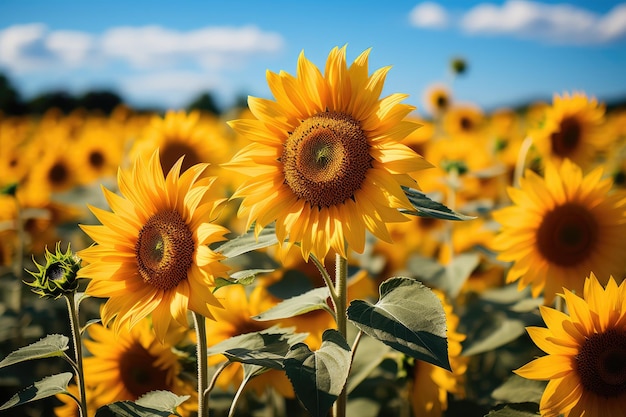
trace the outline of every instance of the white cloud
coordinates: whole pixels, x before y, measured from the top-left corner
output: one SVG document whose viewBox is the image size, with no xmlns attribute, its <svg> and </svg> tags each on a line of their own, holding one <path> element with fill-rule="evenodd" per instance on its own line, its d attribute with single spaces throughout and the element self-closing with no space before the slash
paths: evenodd
<svg viewBox="0 0 626 417">
<path fill-rule="evenodd" d="M 579 45 L 585 45 L 607 43 L 626 39 L 626 3 L 619 4 L 605 14 L 601 14 L 576 6 L 564 3 L 560 4 L 549 4 L 527 0 L 509 0 L 502 4 L 480 3 L 467 11 L 452 23 L 466 33 L 472 35 L 506 35 L 526 39 L 533 39 L 548 43 Z M 436 3 L 421 3 L 410 13 L 413 20 L 417 8 L 427 5 L 425 11 L 442 9 L 437 12 L 425 12 L 422 16 L 437 15 L 447 16 L 451 14 Z M 429 26 L 427 17 L 423 17 L 424 24 L 416 26 L 429 27 L 437 27 L 433 24 Z M 432 22 L 436 22 L 436 18 L 432 16 Z"/>
<path fill-rule="evenodd" d="M 411 11 L 409 17 L 411 24 L 417 27 L 434 28 L 442 28 L 447 26 L 449 18 L 448 19 L 448 14 L 444 8 L 438 4 L 433 2 L 423 2 L 414 7 Z"/>
<path fill-rule="evenodd" d="M 0 31 L 0 66 L 16 71 L 39 70 L 47 70 L 52 68 L 79 67 L 88 67 L 97 62 L 102 64 L 113 61 L 122 61 L 132 66 L 147 69 L 166 66 L 181 67 L 187 64 L 195 64 L 207 68 L 216 69 L 228 67 L 244 61 L 251 55 L 273 53 L 280 51 L 284 43 L 283 37 L 276 33 L 263 31 L 253 26 L 237 27 L 207 27 L 189 31 L 177 31 L 157 26 L 133 27 L 115 27 L 98 36 L 76 31 L 52 31 L 42 24 L 14 25 Z"/>
</svg>

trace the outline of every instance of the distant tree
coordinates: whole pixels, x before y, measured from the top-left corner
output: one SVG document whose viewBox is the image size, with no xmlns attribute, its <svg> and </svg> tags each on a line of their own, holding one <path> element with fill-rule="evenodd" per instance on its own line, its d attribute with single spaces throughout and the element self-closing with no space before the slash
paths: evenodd
<svg viewBox="0 0 626 417">
<path fill-rule="evenodd" d="M 30 113 L 41 114 L 52 108 L 56 108 L 66 114 L 77 108 L 78 103 L 76 98 L 67 92 L 59 90 L 57 91 L 45 92 L 31 99 L 27 103 L 27 107 Z"/>
<path fill-rule="evenodd" d="M 22 114 L 25 112 L 25 108 L 18 91 L 13 86 L 8 77 L 0 73 L 0 111 L 6 114 L 14 115 L 18 114 Z"/>
<path fill-rule="evenodd" d="M 110 114 L 114 108 L 123 103 L 122 98 L 115 92 L 104 90 L 96 90 L 94 91 L 90 91 L 78 98 L 77 105 L 89 111 L 99 110 L 106 114 Z"/>
<path fill-rule="evenodd" d="M 198 110 L 210 112 L 216 115 L 221 115 L 221 110 L 217 104 L 212 93 L 208 92 L 203 92 L 188 105 L 187 108 L 189 111 L 194 110 Z"/>
</svg>

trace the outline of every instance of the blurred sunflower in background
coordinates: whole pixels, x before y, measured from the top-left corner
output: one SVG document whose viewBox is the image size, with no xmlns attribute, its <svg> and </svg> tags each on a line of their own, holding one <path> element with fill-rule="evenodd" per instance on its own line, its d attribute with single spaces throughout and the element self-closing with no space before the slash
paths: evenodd
<svg viewBox="0 0 626 417">
<path fill-rule="evenodd" d="M 267 72 L 268 84 L 276 101 L 251 97 L 247 102 L 255 119 L 241 119 L 229 122 L 236 132 L 248 137 L 253 142 L 237 153 L 225 167 L 244 173 L 250 177 L 235 192 L 231 198 L 242 198 L 239 214 L 247 217 L 247 225 L 254 223 L 256 232 L 276 220 L 276 233 L 281 243 L 289 238 L 288 246 L 299 241 L 304 259 L 311 254 L 322 260 L 331 249 L 346 258 L 346 246 L 360 253 L 364 250 L 366 229 L 382 240 L 391 240 L 385 223 L 407 221 L 398 209 L 412 207 L 400 186 L 418 187 L 411 174 L 430 165 L 400 141 L 419 126 L 405 117 L 415 108 L 401 102 L 407 95 L 395 93 L 380 99 L 385 77 L 390 68 L 384 67 L 368 75 L 368 50 L 359 55 L 349 68 L 346 63 L 346 47 L 333 49 L 328 56 L 324 75 L 301 52 L 295 77 L 283 71 L 279 73 Z"/>
<path fill-rule="evenodd" d="M 529 133 L 537 150 L 544 159 L 548 159 L 558 164 L 565 159 L 569 159 L 586 171 L 598 160 L 599 153 L 611 143 L 604 134 L 603 128 L 605 112 L 605 106 L 601 104 L 594 98 L 589 98 L 583 93 L 565 93 L 561 96 L 554 94 L 552 105 L 546 109 L 543 121 L 537 129 L 531 129 Z"/>
<path fill-rule="evenodd" d="M 443 129 L 446 134 L 453 137 L 458 136 L 476 136 L 481 134 L 482 130 L 485 126 L 485 116 L 483 110 L 472 104 L 464 104 L 458 103 L 450 108 L 443 117 Z"/>
<path fill-rule="evenodd" d="M 192 397 L 180 406 L 184 415 L 191 415 L 191 411 L 197 409 L 197 393 L 194 385 L 181 378 L 182 367 L 179 361 L 179 356 L 172 350 L 173 346 L 168 343 L 163 344 L 154 338 L 149 319 L 143 318 L 129 331 L 116 332 L 99 324 L 93 324 L 88 329 L 89 338 L 84 341 L 85 346 L 91 354 L 84 359 L 84 365 L 91 402 L 96 409 L 104 405 L 119 401 L 129 400 L 134 401 L 146 393 L 157 390 L 166 390 L 178 395 L 188 395 Z"/>
<path fill-rule="evenodd" d="M 533 297 L 538 297 L 543 290 L 546 305 L 552 302 L 556 293 L 564 287 L 578 293 L 582 293 L 584 271 L 594 270 L 606 277 L 610 275 L 621 277 L 626 267 L 626 242 L 623 238 L 626 232 L 626 196 L 622 191 L 612 190 L 612 179 L 602 177 L 602 168 L 597 168 L 584 177 L 580 167 L 565 159 L 559 168 L 548 162 L 544 178 L 529 170 L 520 181 L 520 189 L 509 188 L 508 192 L 513 204 L 493 212 L 493 218 L 502 226 L 499 235 L 494 238 L 492 248 L 498 252 L 498 259 L 513 263 L 506 276 L 507 282 L 519 281 L 519 289 L 531 285 Z"/>
<path fill-rule="evenodd" d="M 187 311 L 191 310 L 207 317 L 213 317 L 208 305 L 221 306 L 211 291 L 216 276 L 224 276 L 229 268 L 219 261 L 224 257 L 209 249 L 208 245 L 224 239 L 227 229 L 210 221 L 216 217 L 216 210 L 221 200 L 212 198 L 211 191 L 212 177 L 199 178 L 206 167 L 205 163 L 195 165 L 180 175 L 183 159 L 177 161 L 164 179 L 158 152 L 155 150 L 147 164 L 139 157 L 129 172 L 119 170 L 118 183 L 123 197 L 103 188 L 111 212 L 90 206 L 91 211 L 103 225 L 81 225 L 81 228 L 98 244 L 78 252 L 79 256 L 88 264 L 79 271 L 79 277 L 90 278 L 86 293 L 92 296 L 109 298 L 102 311 L 102 320 L 105 325 L 114 320 L 114 330 L 119 331 L 124 327 L 131 328 L 150 313 L 154 318 L 154 329 L 159 340 L 163 341 L 170 326 L 188 326 Z"/>
<path fill-rule="evenodd" d="M 78 179 L 81 184 L 88 184 L 98 180 L 114 177 L 119 167 L 124 165 L 124 153 L 125 143 L 124 138 L 111 129 L 107 126 L 96 125 L 85 129 L 76 142 L 72 150 L 72 154 L 78 166 L 78 170 L 80 174 Z"/>
<path fill-rule="evenodd" d="M 426 111 L 436 118 L 444 114 L 452 105 L 453 102 L 451 90 L 445 85 L 440 83 L 436 83 L 428 87 L 425 91 L 423 99 Z"/>
<path fill-rule="evenodd" d="M 529 327 L 527 331 L 535 344 L 547 353 L 513 372 L 528 379 L 549 381 L 540 401 L 540 414 L 547 417 L 568 416 L 602 417 L 623 416 L 626 409 L 626 318 L 626 284 L 622 283 L 618 286 L 615 280 L 610 276 L 605 289 L 593 273 L 585 280 L 582 297 L 563 287 L 563 295 L 569 314 L 543 306 L 539 307 L 547 328 Z"/>
</svg>

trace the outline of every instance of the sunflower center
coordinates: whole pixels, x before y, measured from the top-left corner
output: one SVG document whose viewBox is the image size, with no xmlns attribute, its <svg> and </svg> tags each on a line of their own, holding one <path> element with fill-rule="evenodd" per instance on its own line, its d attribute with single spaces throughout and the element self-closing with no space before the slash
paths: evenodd
<svg viewBox="0 0 626 417">
<path fill-rule="evenodd" d="M 471 131 L 474 125 L 473 121 L 469 118 L 467 117 L 461 117 L 459 122 L 462 131 L 467 132 Z"/>
<path fill-rule="evenodd" d="M 137 398 L 151 391 L 158 390 L 170 390 L 171 388 L 168 383 L 168 373 L 167 369 L 161 369 L 155 364 L 158 358 L 152 355 L 141 344 L 134 344 L 125 352 L 121 356 L 119 362 L 119 369 L 122 382 L 127 390 Z"/>
<path fill-rule="evenodd" d="M 182 157 L 184 156 L 183 162 L 181 168 L 182 173 L 194 165 L 202 162 L 202 161 L 196 150 L 191 146 L 183 142 L 173 140 L 165 144 L 161 150 L 161 164 L 164 175 L 167 175 L 176 162 Z"/>
<path fill-rule="evenodd" d="M 89 164 L 89 165 L 95 168 L 101 168 L 104 164 L 105 160 L 104 155 L 99 151 L 95 150 L 91 152 L 90 153 L 88 158 Z"/>
<path fill-rule="evenodd" d="M 138 236 L 135 251 L 139 272 L 144 281 L 158 289 L 166 291 L 176 287 L 182 281 L 187 278 L 187 272 L 192 264 L 195 246 L 192 232 L 178 212 L 173 210 L 167 210 L 154 215 L 145 223 Z"/>
<path fill-rule="evenodd" d="M 446 96 L 444 95 L 438 95 L 435 100 L 436 106 L 439 109 L 446 109 L 448 104 L 448 100 Z"/>
<path fill-rule="evenodd" d="M 626 393 L 626 332 L 611 329 L 602 333 L 593 335 L 585 340 L 576 357 L 576 370 L 585 389 L 604 397 L 614 397 Z"/>
<path fill-rule="evenodd" d="M 598 237 L 598 225 L 593 215 L 585 208 L 573 203 L 567 203 L 561 206 L 556 207 L 550 212 L 546 214 L 537 232 L 537 241 L 539 252 L 550 262 L 562 266 L 570 266 L 575 265 L 587 258 L 592 252 Z"/>
<path fill-rule="evenodd" d="M 281 157 L 286 183 L 298 198 L 303 199 L 313 207 L 328 207 L 341 204 L 354 195 L 364 182 L 367 172 L 372 166 L 372 158 L 370 154 L 368 140 L 359 123 L 348 115 L 334 112 L 323 112 L 306 119 L 290 134 Z"/>
<path fill-rule="evenodd" d="M 560 157 L 565 157 L 571 154 L 576 149 L 581 137 L 581 127 L 579 121 L 574 117 L 566 117 L 560 122 L 559 131 L 551 134 L 551 145 L 553 153 Z"/>
<path fill-rule="evenodd" d="M 48 178 L 51 184 L 59 186 L 62 185 L 68 180 L 69 174 L 67 167 L 62 162 L 57 162 L 49 169 L 48 174 Z"/>
<path fill-rule="evenodd" d="M 47 278 L 53 281 L 61 280 L 64 276 L 65 272 L 65 270 L 60 262 L 56 262 L 52 264 L 46 269 L 46 274 Z"/>
</svg>

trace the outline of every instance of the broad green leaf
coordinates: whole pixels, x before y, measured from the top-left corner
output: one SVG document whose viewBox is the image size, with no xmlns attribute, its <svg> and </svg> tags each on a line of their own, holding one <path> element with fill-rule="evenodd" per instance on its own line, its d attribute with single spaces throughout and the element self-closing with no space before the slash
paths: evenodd
<svg viewBox="0 0 626 417">
<path fill-rule="evenodd" d="M 175 415 L 176 411 L 176 408 L 191 397 L 188 395 L 179 396 L 169 391 L 158 390 L 156 391 L 152 391 L 145 394 L 135 401 L 136 404 L 142 406 L 163 411 L 168 411 Z"/>
<path fill-rule="evenodd" d="M 350 368 L 351 354 L 350 348 L 341 334 L 335 330 L 329 329 L 323 333 L 321 348 L 314 352 L 304 343 L 298 343 L 291 348 L 284 361 L 284 368 L 297 396 L 312 416 L 317 417 L 327 416 L 328 411 L 345 386 Z"/>
<path fill-rule="evenodd" d="M 539 415 L 539 408 L 538 404 L 534 403 L 527 403 L 518 403 L 508 404 L 501 408 L 497 410 L 493 410 L 488 413 L 485 417 L 535 417 Z"/>
<path fill-rule="evenodd" d="M 235 272 L 230 274 L 229 278 L 224 278 L 218 277 L 215 281 L 215 291 L 222 287 L 232 285 L 238 284 L 246 286 L 252 284 L 255 280 L 257 275 L 261 273 L 266 273 L 273 272 L 275 269 L 249 269 Z"/>
<path fill-rule="evenodd" d="M 334 315 L 334 313 L 327 301 L 330 295 L 329 291 L 327 287 L 319 287 L 297 296 L 284 300 L 268 310 L 252 318 L 258 321 L 264 321 L 284 319 L 307 313 L 316 310 L 323 309 Z"/>
<path fill-rule="evenodd" d="M 449 264 L 443 265 L 431 258 L 420 256 L 415 256 L 409 259 L 407 267 L 413 276 L 433 287 L 439 288 L 452 298 L 456 298 L 464 284 L 478 265 L 480 261 L 480 256 L 476 253 L 463 253 L 455 256 Z"/>
<path fill-rule="evenodd" d="M 67 336 L 59 334 L 51 334 L 53 335 L 48 335 L 42 339 L 27 346 L 18 349 L 10 354 L 0 362 L 0 368 L 25 361 L 35 359 L 39 359 L 51 357 L 58 357 L 63 356 L 65 351 L 69 348 L 69 339 Z"/>
<path fill-rule="evenodd" d="M 499 402 L 504 403 L 523 402 L 536 403 L 540 403 L 541 398 L 548 382 L 544 381 L 539 381 L 526 379 L 514 374 L 502 384 L 502 385 L 493 391 L 492 397 Z"/>
<path fill-rule="evenodd" d="M 249 333 L 233 337 L 211 347 L 207 350 L 209 355 L 221 353 L 227 357 L 230 361 L 259 366 L 269 368 L 282 370 L 284 358 L 292 345 L 300 342 L 306 338 L 306 334 L 299 333 L 294 335 L 292 328 L 284 329 L 275 326 L 258 332 Z"/>
<path fill-rule="evenodd" d="M 386 345 L 381 345 L 379 341 L 371 337 L 364 333 L 361 338 L 352 361 L 350 374 L 347 386 L 347 392 L 350 393 L 371 374 L 374 369 L 378 367 L 383 360 L 389 356 L 391 352 L 396 352 Z"/>
<path fill-rule="evenodd" d="M 516 339 L 520 336 L 525 333 L 525 325 L 523 321 L 498 315 L 497 319 L 493 325 L 494 327 L 487 337 L 473 341 L 469 346 L 463 348 L 463 356 L 469 356 L 494 350 L 499 347 L 503 346 Z"/>
<path fill-rule="evenodd" d="M 450 370 L 447 348 L 446 327 L 446 316 L 440 300 L 430 289 L 419 282 L 410 278 L 400 277 L 393 277 L 381 284 L 379 300 L 375 305 L 363 300 L 354 300 L 347 309 L 348 318 L 361 330 L 391 347 L 416 359 L 425 361 L 445 369 Z"/>
<path fill-rule="evenodd" d="M 173 413 L 168 410 L 166 411 L 143 406 L 131 401 L 119 401 L 100 407 L 96 412 L 95 417 L 170 417 Z"/>
<path fill-rule="evenodd" d="M 259 234 L 257 238 L 255 236 L 253 227 L 246 233 L 228 241 L 213 250 L 220 253 L 228 258 L 236 257 L 245 253 L 271 246 L 279 242 L 275 234 L 275 230 L 274 226 L 266 226 Z"/>
<path fill-rule="evenodd" d="M 68 384 L 74 375 L 70 372 L 67 372 L 46 377 L 23 390 L 11 397 L 7 402 L 0 406 L 0 410 L 3 410 L 37 400 L 53 396 L 57 394 L 67 393 Z"/>
<path fill-rule="evenodd" d="M 447 220 L 470 220 L 475 218 L 475 217 L 464 215 L 452 210 L 446 206 L 429 198 L 423 192 L 403 186 L 405 194 L 414 208 L 414 210 L 400 210 L 407 214 L 423 217 L 428 217 Z"/>
</svg>

